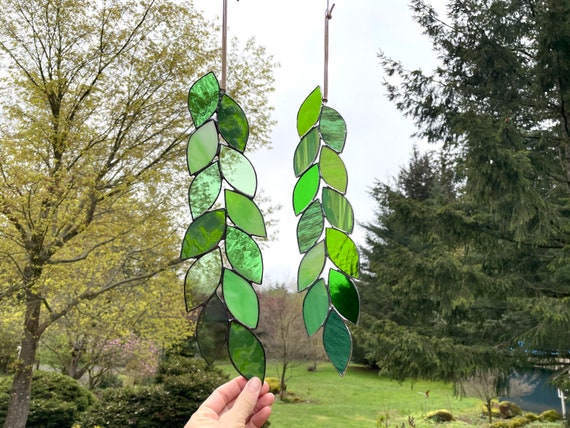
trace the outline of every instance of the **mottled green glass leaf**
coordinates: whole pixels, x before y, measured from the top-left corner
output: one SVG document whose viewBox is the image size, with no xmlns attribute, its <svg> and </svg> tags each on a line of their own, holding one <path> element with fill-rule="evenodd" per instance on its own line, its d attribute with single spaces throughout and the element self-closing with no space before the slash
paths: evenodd
<svg viewBox="0 0 570 428">
<path fill-rule="evenodd" d="M 318 165 L 315 165 L 305 172 L 298 180 L 293 191 L 293 205 L 295 214 L 297 215 L 307 208 L 307 207 L 316 196 L 319 188 L 320 180 Z"/>
<path fill-rule="evenodd" d="M 260 284 L 263 276 L 263 265 L 261 252 L 256 242 L 246 233 L 233 227 L 228 226 L 226 237 L 226 254 L 231 265 L 240 275 L 250 281 Z"/>
<path fill-rule="evenodd" d="M 325 323 L 323 335 L 323 341 L 326 352 L 333 365 L 342 377 L 348 367 L 352 352 L 352 341 L 350 332 L 342 319 L 335 310 L 332 310 Z"/>
<path fill-rule="evenodd" d="M 265 378 L 266 364 L 265 352 L 262 345 L 256 336 L 248 329 L 244 326 L 232 320 L 230 327 L 228 342 L 229 355 L 232 363 L 238 372 L 247 379 L 254 377 L 260 378 L 263 382 Z"/>
<path fill-rule="evenodd" d="M 329 310 L 329 298 L 327 290 L 323 280 L 321 279 L 311 286 L 305 296 L 303 303 L 303 313 L 304 321 L 307 333 L 310 336 L 314 335 L 324 323 L 327 317 Z"/>
<path fill-rule="evenodd" d="M 359 256 L 357 248 L 353 241 L 344 233 L 336 229 L 330 228 L 326 228 L 325 239 L 327 253 L 330 259 L 341 271 L 354 278 L 358 278 L 359 274 Z"/>
<path fill-rule="evenodd" d="M 212 207 L 218 198 L 221 191 L 221 177 L 218 163 L 215 162 L 195 176 L 189 188 L 189 204 L 192 218 L 194 219 L 201 215 Z"/>
<path fill-rule="evenodd" d="M 230 190 L 225 190 L 225 199 L 228 215 L 234 224 L 248 234 L 263 237 L 267 237 L 266 229 L 262 213 L 253 201 L 246 196 Z"/>
<path fill-rule="evenodd" d="M 305 171 L 316 159 L 320 145 L 320 136 L 318 132 L 318 128 L 314 127 L 304 136 L 302 138 L 295 151 L 293 160 L 295 176 L 297 177 Z"/>
<path fill-rule="evenodd" d="M 191 265 L 186 274 L 184 282 L 185 296 L 185 300 L 187 311 L 189 312 L 204 301 L 214 293 L 220 282 L 223 262 L 220 248 L 215 248 L 214 250 L 204 255 L 198 259 Z"/>
<path fill-rule="evenodd" d="M 245 156 L 234 149 L 222 145 L 220 149 L 220 165 L 223 178 L 235 189 L 251 197 L 255 195 L 257 184 L 257 179 L 255 171 L 250 161 Z"/>
<path fill-rule="evenodd" d="M 216 294 L 214 294 L 206 303 L 201 311 L 197 321 L 196 332 L 196 337 L 199 349 L 201 354 L 210 365 L 220 356 L 227 340 L 229 327 L 228 316 L 226 309 Z"/>
<path fill-rule="evenodd" d="M 342 273 L 333 269 L 329 269 L 329 290 L 332 304 L 341 315 L 349 321 L 355 324 L 358 322 L 360 307 L 358 292 L 351 279 Z"/>
<path fill-rule="evenodd" d="M 341 193 L 346 193 L 348 180 L 348 177 L 345 165 L 337 153 L 325 146 L 322 147 L 319 163 L 320 173 L 324 181 L 330 186 Z"/>
<path fill-rule="evenodd" d="M 297 127 L 298 135 L 302 136 L 318 122 L 322 104 L 322 95 L 320 87 L 316 87 L 303 102 L 297 114 Z"/>
<path fill-rule="evenodd" d="M 341 194 L 325 186 L 322 193 L 322 200 L 323 210 L 327 219 L 331 225 L 339 229 L 348 233 L 352 232 L 354 225 L 354 217 L 352 207 L 348 200 Z"/>
<path fill-rule="evenodd" d="M 190 137 L 187 146 L 187 164 L 190 174 L 194 174 L 201 170 L 210 164 L 214 158 L 218 150 L 218 145 L 219 141 L 216 127 L 214 121 L 209 121 L 197 129 L 195 131 Z"/>
<path fill-rule="evenodd" d="M 191 87 L 188 94 L 188 107 L 195 127 L 199 127 L 208 119 L 213 115 L 218 105 L 220 93 L 219 83 L 214 74 L 211 72 L 198 79 Z"/>
<path fill-rule="evenodd" d="M 226 142 L 231 146 L 241 152 L 243 152 L 246 146 L 249 135 L 249 126 L 245 114 L 239 105 L 230 97 L 224 94 L 219 103 L 217 116 L 220 133 Z"/>
<path fill-rule="evenodd" d="M 301 253 L 305 253 L 310 248 L 316 244 L 322 234 L 324 226 L 324 218 L 320 202 L 321 201 L 315 200 L 305 211 L 301 217 L 297 226 L 297 238 L 299 250 Z"/>
<path fill-rule="evenodd" d="M 326 259 L 325 254 L 325 248 L 324 241 L 321 241 L 306 253 L 300 263 L 298 271 L 298 291 L 301 291 L 313 284 L 319 277 L 324 267 Z"/>
<path fill-rule="evenodd" d="M 233 316 L 241 323 L 250 328 L 255 329 L 257 326 L 259 318 L 259 304 L 257 295 L 251 284 L 239 275 L 228 269 L 224 269 L 222 284 L 223 297 L 227 307 Z"/>
<path fill-rule="evenodd" d="M 226 226 L 226 216 L 224 210 L 214 210 L 216 211 L 207 212 L 193 221 L 187 229 L 182 245 L 180 258 L 183 260 L 190 258 L 197 257 L 210 251 L 220 242 L 224 234 Z"/>
<path fill-rule="evenodd" d="M 346 123 L 340 114 L 332 108 L 327 106 L 323 106 L 320 119 L 320 124 L 319 126 L 322 138 L 327 145 L 337 152 L 342 152 L 346 139 L 347 130 L 346 129 Z"/>
</svg>

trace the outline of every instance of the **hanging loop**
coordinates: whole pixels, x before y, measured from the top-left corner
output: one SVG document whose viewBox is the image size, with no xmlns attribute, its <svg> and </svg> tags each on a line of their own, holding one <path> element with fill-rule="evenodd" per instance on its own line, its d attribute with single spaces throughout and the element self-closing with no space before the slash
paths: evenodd
<svg viewBox="0 0 570 428">
<path fill-rule="evenodd" d="M 224 93 L 226 89 L 227 71 L 227 0 L 223 0 L 222 28 L 222 61 L 221 84 L 221 89 Z"/>
<path fill-rule="evenodd" d="M 325 104 L 328 100 L 328 72 L 329 50 L 329 22 L 332 18 L 332 12 L 334 8 L 335 4 L 334 4 L 329 9 L 329 1 L 327 0 L 327 8 L 325 12 L 325 24 L 324 47 L 324 74 L 323 97 L 323 101 Z"/>
</svg>

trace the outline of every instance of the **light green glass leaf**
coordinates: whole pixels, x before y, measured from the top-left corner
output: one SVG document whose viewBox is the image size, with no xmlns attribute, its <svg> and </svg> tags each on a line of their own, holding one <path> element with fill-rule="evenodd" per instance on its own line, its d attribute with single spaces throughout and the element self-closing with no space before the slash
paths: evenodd
<svg viewBox="0 0 570 428">
<path fill-rule="evenodd" d="M 212 116 L 218 105 L 220 93 L 219 83 L 214 74 L 211 72 L 198 79 L 191 87 L 188 96 L 188 107 L 194 124 L 196 128 L 201 126 L 204 122 Z"/>
<path fill-rule="evenodd" d="M 314 127 L 307 134 L 303 136 L 295 151 L 293 160 L 295 176 L 297 177 L 305 171 L 315 160 L 319 150 L 320 144 L 320 136 L 318 132 L 318 128 Z"/>
<path fill-rule="evenodd" d="M 265 378 L 266 364 L 265 352 L 261 343 L 255 335 L 248 329 L 244 326 L 234 321 L 231 321 L 228 342 L 228 347 L 230 359 L 233 365 L 240 374 L 246 378 L 259 377 L 263 383 Z"/>
<path fill-rule="evenodd" d="M 359 256 L 357 248 L 353 241 L 344 233 L 336 229 L 331 228 L 327 228 L 325 234 L 325 240 L 327 253 L 330 259 L 341 271 L 354 278 L 358 278 L 359 274 Z"/>
<path fill-rule="evenodd" d="M 354 226 L 354 217 L 352 207 L 348 200 L 341 194 L 325 186 L 322 193 L 322 200 L 323 210 L 327 219 L 331 225 L 347 233 L 351 233 Z"/>
<path fill-rule="evenodd" d="M 341 315 L 349 321 L 357 325 L 360 309 L 360 302 L 358 292 L 351 279 L 342 273 L 330 268 L 328 285 L 332 304 Z"/>
<path fill-rule="evenodd" d="M 227 307 L 233 316 L 241 323 L 250 328 L 256 329 L 259 319 L 259 302 L 255 291 L 249 282 L 231 270 L 224 269 L 222 284 L 223 297 Z"/>
<path fill-rule="evenodd" d="M 225 307 L 216 294 L 213 294 L 211 298 L 205 304 L 198 318 L 196 328 L 196 337 L 198 346 L 201 354 L 210 365 L 220 356 L 225 346 L 227 340 L 229 327 L 228 316 Z"/>
<path fill-rule="evenodd" d="M 343 376 L 348 367 L 352 352 L 352 341 L 350 332 L 342 319 L 335 310 L 332 310 L 325 324 L 323 334 L 323 341 L 326 352 L 333 365 L 341 376 Z"/>
<path fill-rule="evenodd" d="M 257 186 L 257 179 L 255 171 L 250 161 L 242 154 L 236 150 L 223 145 L 220 148 L 220 165 L 223 178 L 235 189 L 248 196 L 253 197 L 255 194 Z"/>
<path fill-rule="evenodd" d="M 219 103 L 217 116 L 220 133 L 226 142 L 240 152 L 243 152 L 246 146 L 249 135 L 249 125 L 245 114 L 239 105 L 230 97 L 224 94 Z"/>
<path fill-rule="evenodd" d="M 180 258 L 183 260 L 190 258 L 197 257 L 210 251 L 219 243 L 223 236 L 226 228 L 226 219 L 225 210 L 222 209 L 208 212 L 197 218 L 191 223 L 186 232 L 182 245 Z"/>
<path fill-rule="evenodd" d="M 324 241 L 321 241 L 309 250 L 304 256 L 300 263 L 298 271 L 298 278 L 297 283 L 298 287 L 298 291 L 302 291 L 311 285 L 317 280 L 323 269 L 326 262 Z"/>
<path fill-rule="evenodd" d="M 186 274 L 184 282 L 185 300 L 187 311 L 189 312 L 203 302 L 214 293 L 220 282 L 223 262 L 220 248 L 215 248 L 214 250 L 202 256 L 191 265 Z"/>
<path fill-rule="evenodd" d="M 324 228 L 324 217 L 322 211 L 321 205 L 319 200 L 315 200 L 307 209 L 303 214 L 300 219 L 297 226 L 297 238 L 299 251 L 304 254 L 307 250 L 315 245 L 321 236 Z"/>
<path fill-rule="evenodd" d="M 303 314 L 307 335 L 312 336 L 316 333 L 326 320 L 329 310 L 329 298 L 327 290 L 323 280 L 321 279 L 310 288 L 305 296 L 303 303 Z"/>
<path fill-rule="evenodd" d="M 297 215 L 307 208 L 307 207 L 316 196 L 319 188 L 320 180 L 318 169 L 318 165 L 314 165 L 301 176 L 294 187 L 293 194 L 293 205 L 295 214 Z"/>
<path fill-rule="evenodd" d="M 320 119 L 320 124 L 319 126 L 322 138 L 327 145 L 337 152 L 342 152 L 346 139 L 347 130 L 345 121 L 337 111 L 327 106 L 323 106 Z"/>
<path fill-rule="evenodd" d="M 226 254 L 231 265 L 240 275 L 250 281 L 260 284 L 263 276 L 263 265 L 261 252 L 256 242 L 246 233 L 228 225 L 226 235 Z"/>
<path fill-rule="evenodd" d="M 322 147 L 319 163 L 320 173 L 324 181 L 333 188 L 341 193 L 346 193 L 348 177 L 345 165 L 337 153 L 325 146 Z"/>
<path fill-rule="evenodd" d="M 215 162 L 195 176 L 189 188 L 189 204 L 192 218 L 195 219 L 211 208 L 214 204 L 220 195 L 222 182 L 218 163 Z"/>
<path fill-rule="evenodd" d="M 218 150 L 218 143 L 219 143 L 217 130 L 214 121 L 209 121 L 197 129 L 195 131 L 190 137 L 187 146 L 187 164 L 190 174 L 194 174 L 201 170 L 210 164 L 214 158 Z"/>
<path fill-rule="evenodd" d="M 248 234 L 263 237 L 267 237 L 266 229 L 262 213 L 253 201 L 241 194 L 230 190 L 225 190 L 225 205 L 229 216 L 233 223 Z"/>
<path fill-rule="evenodd" d="M 297 127 L 298 135 L 302 136 L 318 122 L 322 104 L 322 95 L 320 87 L 316 87 L 303 102 L 297 114 Z"/>
</svg>

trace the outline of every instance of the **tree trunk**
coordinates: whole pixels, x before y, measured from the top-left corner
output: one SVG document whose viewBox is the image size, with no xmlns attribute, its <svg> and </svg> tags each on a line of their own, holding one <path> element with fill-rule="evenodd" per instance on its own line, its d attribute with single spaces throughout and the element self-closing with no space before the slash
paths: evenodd
<svg viewBox="0 0 570 428">
<path fill-rule="evenodd" d="M 281 375 L 280 380 L 280 387 L 279 394 L 280 400 L 283 400 L 284 396 L 286 392 L 286 382 L 285 384 L 286 376 L 286 371 L 288 366 L 288 362 L 283 362 Z"/>
</svg>

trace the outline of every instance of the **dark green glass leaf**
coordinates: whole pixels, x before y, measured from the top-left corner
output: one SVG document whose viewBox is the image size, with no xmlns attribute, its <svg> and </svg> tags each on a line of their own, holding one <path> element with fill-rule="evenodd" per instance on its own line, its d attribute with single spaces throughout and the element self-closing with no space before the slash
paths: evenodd
<svg viewBox="0 0 570 428">
<path fill-rule="evenodd" d="M 341 271 L 354 278 L 358 278 L 359 274 L 359 256 L 357 248 L 353 241 L 344 233 L 336 229 L 331 228 L 327 228 L 325 234 L 326 250 L 330 259 Z"/>
<path fill-rule="evenodd" d="M 251 163 L 244 155 L 229 147 L 222 145 L 220 149 L 220 164 L 223 177 L 233 188 L 251 197 L 255 195 L 257 184 L 257 179 L 255 171 Z"/>
<path fill-rule="evenodd" d="M 195 127 L 199 127 L 208 119 L 213 115 L 218 105 L 220 93 L 219 83 L 214 74 L 211 72 L 198 79 L 191 87 L 188 96 L 188 107 Z"/>
<path fill-rule="evenodd" d="M 333 269 L 329 269 L 329 290 L 332 304 L 341 315 L 349 321 L 355 324 L 358 322 L 359 312 L 360 308 L 359 297 L 357 290 L 350 278 L 343 274 L 343 273 Z"/>
<path fill-rule="evenodd" d="M 189 188 L 189 204 L 192 218 L 194 219 L 201 215 L 206 211 L 211 208 L 218 198 L 221 191 L 221 177 L 218 163 L 215 162 L 195 176 Z"/>
<path fill-rule="evenodd" d="M 297 215 L 307 208 L 307 207 L 316 196 L 319 188 L 320 180 L 318 169 L 318 165 L 314 165 L 301 176 L 294 187 L 293 194 L 293 205 L 295 214 Z"/>
<path fill-rule="evenodd" d="M 220 248 L 217 248 L 212 251 L 204 255 L 198 259 L 191 265 L 186 274 L 184 282 L 185 296 L 185 300 L 187 311 L 189 312 L 204 301 L 214 293 L 220 282 L 222 271 L 222 257 Z"/>
<path fill-rule="evenodd" d="M 314 127 L 304 136 L 302 138 L 295 151 L 293 160 L 295 175 L 297 177 L 305 171 L 315 160 L 319 150 L 320 144 L 320 136 L 318 132 L 318 128 Z"/>
<path fill-rule="evenodd" d="M 226 237 L 226 254 L 231 265 L 240 275 L 250 281 L 260 284 L 263 276 L 263 265 L 261 252 L 256 242 L 246 233 L 233 227 L 228 226 Z"/>
<path fill-rule="evenodd" d="M 247 197 L 239 193 L 229 190 L 225 190 L 225 199 L 228 215 L 234 224 L 244 231 L 251 235 L 263 237 L 267 237 L 263 216 L 261 212 L 254 202 Z"/>
<path fill-rule="evenodd" d="M 329 310 L 329 298 L 326 287 L 323 280 L 321 279 L 311 286 L 305 296 L 303 303 L 303 313 L 304 321 L 307 333 L 310 336 L 314 335 L 324 323 L 327 317 Z"/>
<path fill-rule="evenodd" d="M 217 116 L 220 133 L 226 142 L 231 146 L 241 152 L 243 152 L 246 146 L 249 135 L 249 126 L 245 114 L 239 105 L 231 98 L 224 94 L 219 103 Z"/>
<path fill-rule="evenodd" d="M 320 173 L 324 181 L 333 188 L 341 193 L 346 193 L 348 178 L 346 168 L 343 162 L 337 153 L 325 146 L 322 147 L 319 163 Z"/>
<path fill-rule="evenodd" d="M 352 341 L 350 332 L 342 319 L 335 310 L 332 310 L 325 323 L 323 335 L 323 341 L 326 352 L 330 360 L 341 376 L 343 376 L 348 366 L 352 352 Z"/>
<path fill-rule="evenodd" d="M 300 263 L 298 271 L 298 291 L 301 291 L 313 284 L 317 280 L 323 269 L 326 261 L 325 254 L 325 248 L 324 241 L 321 241 L 307 252 Z"/>
<path fill-rule="evenodd" d="M 342 152 L 346 139 L 347 130 L 346 129 L 346 123 L 340 114 L 335 110 L 327 106 L 323 106 L 320 119 L 320 130 L 322 138 L 327 145 L 337 152 Z"/>
<path fill-rule="evenodd" d="M 207 212 L 193 221 L 187 229 L 182 245 L 180 258 L 183 260 L 190 258 L 197 257 L 210 251 L 219 243 L 223 236 L 226 228 L 226 217 L 224 209 Z"/>
<path fill-rule="evenodd" d="M 196 337 L 199 349 L 201 354 L 210 365 L 220 356 L 227 340 L 229 327 L 228 316 L 226 309 L 216 294 L 213 294 L 211 298 L 205 304 L 198 318 L 196 328 Z"/>
<path fill-rule="evenodd" d="M 322 103 L 322 95 L 320 87 L 316 87 L 303 102 L 297 114 L 297 127 L 298 135 L 302 136 L 317 123 L 321 109 Z"/>
<path fill-rule="evenodd" d="M 187 164 L 190 174 L 194 174 L 201 170 L 210 164 L 214 158 L 218 150 L 218 145 L 219 141 L 216 127 L 214 121 L 208 121 L 207 123 L 195 130 L 195 132 L 190 136 L 187 147 Z"/>
<path fill-rule="evenodd" d="M 227 307 L 235 319 L 249 328 L 256 329 L 259 318 L 259 304 L 257 295 L 251 284 L 239 275 L 228 269 L 224 269 L 222 290 L 225 302 Z"/>
<path fill-rule="evenodd" d="M 260 378 L 263 382 L 265 378 L 266 364 L 265 352 L 261 343 L 255 335 L 248 329 L 244 326 L 232 320 L 230 327 L 228 345 L 230 360 L 238 372 L 247 379 L 254 377 Z"/>
<path fill-rule="evenodd" d="M 305 253 L 310 248 L 318 241 L 322 234 L 324 226 L 324 218 L 320 202 L 321 201 L 315 200 L 307 209 L 303 214 L 300 219 L 297 226 L 297 238 L 299 250 L 301 253 Z"/>
<path fill-rule="evenodd" d="M 341 194 L 327 187 L 323 188 L 322 197 L 323 210 L 327 219 L 330 223 L 333 226 L 348 233 L 352 232 L 354 225 L 354 217 L 352 207 L 347 199 Z"/>
</svg>

